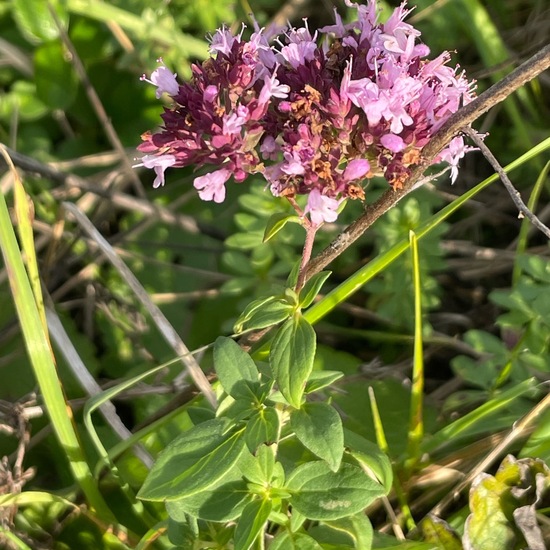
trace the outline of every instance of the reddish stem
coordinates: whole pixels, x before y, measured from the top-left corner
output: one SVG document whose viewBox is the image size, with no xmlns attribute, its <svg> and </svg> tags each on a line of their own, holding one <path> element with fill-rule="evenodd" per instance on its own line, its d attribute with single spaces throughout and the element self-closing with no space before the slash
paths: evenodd
<svg viewBox="0 0 550 550">
<path fill-rule="evenodd" d="M 315 237 L 317 230 L 320 226 L 313 225 L 307 218 L 303 218 L 307 222 L 304 226 L 306 231 L 306 236 L 304 244 L 298 277 L 295 290 L 298 294 L 305 284 L 307 270 L 306 269 L 308 263 L 311 257 Z"/>
<path fill-rule="evenodd" d="M 306 267 L 311 257 L 315 236 L 320 225 L 314 225 L 297 203 L 294 198 L 289 196 L 287 199 L 300 217 L 302 221 L 303 226 L 306 231 L 306 236 L 296 285 L 295 290 L 298 294 L 304 285 L 306 278 Z"/>
</svg>

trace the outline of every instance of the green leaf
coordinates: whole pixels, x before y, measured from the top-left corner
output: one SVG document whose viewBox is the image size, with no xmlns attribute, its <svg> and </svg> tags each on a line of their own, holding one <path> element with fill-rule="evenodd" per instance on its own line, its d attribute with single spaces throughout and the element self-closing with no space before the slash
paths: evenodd
<svg viewBox="0 0 550 550">
<path fill-rule="evenodd" d="M 308 535 L 303 533 L 294 533 L 287 531 L 279 534 L 273 541 L 269 547 L 269 550 L 322 550 L 322 548 L 317 541 Z"/>
<path fill-rule="evenodd" d="M 315 520 L 334 520 L 353 515 L 361 511 L 378 498 L 385 494 L 384 488 L 365 474 L 359 467 L 344 462 L 338 472 L 333 472 L 325 462 L 318 461 L 304 464 L 295 469 L 288 480 L 286 488 L 292 495 L 289 502 L 296 510 L 308 518 Z"/>
<path fill-rule="evenodd" d="M 300 292 L 300 307 L 305 308 L 309 307 L 319 292 L 322 286 L 329 276 L 331 275 L 332 271 L 323 271 L 316 274 L 309 279 L 304 286 Z"/>
<path fill-rule="evenodd" d="M 283 229 L 286 224 L 290 222 L 296 223 L 300 223 L 300 218 L 296 215 L 292 214 L 280 213 L 276 213 L 271 216 L 267 222 L 266 227 L 263 238 L 263 241 L 266 242 L 275 236 L 279 231 Z"/>
<path fill-rule="evenodd" d="M 248 550 L 262 530 L 272 509 L 272 504 L 271 500 L 265 499 L 256 499 L 247 504 L 242 513 L 235 530 L 234 541 L 234 546 L 235 550 Z"/>
<path fill-rule="evenodd" d="M 65 2 L 53 0 L 50 3 L 43 0 L 11 0 L 12 11 L 15 22 L 21 33 L 28 40 L 34 43 L 53 40 L 59 36 L 59 31 L 55 21 L 50 12 L 48 5 L 50 4 L 54 10 L 63 27 L 67 27 L 68 19 L 68 15 Z"/>
<path fill-rule="evenodd" d="M 139 499 L 156 501 L 165 500 L 175 500 L 194 495 L 211 487 L 219 480 L 224 477 L 237 461 L 244 449 L 243 430 L 227 432 L 227 422 L 220 419 L 214 419 L 194 427 L 177 438 L 162 452 L 151 470 L 138 494 Z"/>
<path fill-rule="evenodd" d="M 170 517 L 168 519 L 168 527 L 167 532 L 168 538 L 173 545 L 177 546 L 178 550 L 193 550 L 198 537 L 196 532 L 192 528 L 186 521 L 177 521 Z"/>
<path fill-rule="evenodd" d="M 250 320 L 255 313 L 259 310 L 265 307 L 276 300 L 276 296 L 271 296 L 267 297 L 263 297 L 255 300 L 248 304 L 244 310 L 238 318 L 234 325 L 234 331 L 237 333 L 241 333 L 246 322 Z"/>
<path fill-rule="evenodd" d="M 76 96 L 78 82 L 75 74 L 71 66 L 64 58 L 64 46 L 58 41 L 46 43 L 36 49 L 34 57 L 34 63 L 36 90 L 38 98 L 52 109 L 66 110 L 73 102 Z"/>
<path fill-rule="evenodd" d="M 300 315 L 296 314 L 279 328 L 274 338 L 271 346 L 270 363 L 278 388 L 289 404 L 296 408 L 300 408 L 306 382 L 312 370 L 316 344 L 315 332 L 310 324 Z"/>
<path fill-rule="evenodd" d="M 544 283 L 550 283 L 550 262 L 545 258 L 539 256 L 527 255 L 521 255 L 516 260 L 521 268 L 532 277 Z"/>
<path fill-rule="evenodd" d="M 251 266 L 249 257 L 241 252 L 233 250 L 228 250 L 222 254 L 222 264 L 230 270 L 230 271 L 239 275 L 253 277 L 254 275 L 254 271 Z"/>
<path fill-rule="evenodd" d="M 304 393 L 308 394 L 313 393 L 330 385 L 344 376 L 344 373 L 339 371 L 313 371 L 310 375 L 305 388 Z"/>
<path fill-rule="evenodd" d="M 277 300 L 255 310 L 244 323 L 235 328 L 239 328 L 239 332 L 243 330 L 260 329 L 275 325 L 289 318 L 295 309 L 295 307 L 283 300 Z"/>
<path fill-rule="evenodd" d="M 214 360 L 214 367 L 222 386 L 226 393 L 237 399 L 240 397 L 248 397 L 254 394 L 254 390 L 259 384 L 259 372 L 253 360 L 236 342 L 229 338 L 223 337 L 219 337 L 215 343 L 213 352 Z"/>
<path fill-rule="evenodd" d="M 9 92 L 4 92 L 0 106 L 0 119 L 8 123 L 14 112 L 16 112 L 22 121 L 30 121 L 39 119 L 48 112 L 48 108 L 36 97 L 36 87 L 34 83 L 22 80 L 17 80 L 11 86 Z"/>
<path fill-rule="evenodd" d="M 288 288 L 295 288 L 297 283 L 298 276 L 300 271 L 301 261 L 296 261 L 298 262 L 295 262 L 287 278 L 286 285 L 284 285 Z"/>
<path fill-rule="evenodd" d="M 351 455 L 359 462 L 364 469 L 374 474 L 379 482 L 383 484 L 387 494 L 390 491 L 393 483 L 393 472 L 391 463 L 387 455 L 381 451 L 379 447 L 374 443 L 355 433 L 345 428 L 344 429 L 344 442 Z"/>
<path fill-rule="evenodd" d="M 291 426 L 300 442 L 308 449 L 320 458 L 326 461 L 333 471 L 337 471 L 342 459 L 344 447 L 344 440 L 342 422 L 338 413 L 333 407 L 326 403 L 306 403 L 299 409 L 293 411 L 290 416 Z"/>
<path fill-rule="evenodd" d="M 254 277 L 237 277 L 229 280 L 224 283 L 220 288 L 220 292 L 227 295 L 239 295 L 243 294 L 248 291 L 255 286 L 257 281 Z"/>
<path fill-rule="evenodd" d="M 247 489 L 247 485 L 238 468 L 233 468 L 223 477 L 223 481 L 215 486 L 199 492 L 189 497 L 166 502 L 166 508 L 170 517 L 179 522 L 186 513 L 195 518 L 207 521 L 224 522 L 231 521 L 239 517 L 245 507 L 250 501 L 251 497 Z"/>
<path fill-rule="evenodd" d="M 275 458 L 273 451 L 267 445 L 260 445 L 254 456 L 251 452 L 244 452 L 239 461 L 238 466 L 243 476 L 248 480 L 258 485 L 263 486 L 270 483 L 274 472 Z"/>
<path fill-rule="evenodd" d="M 361 513 L 335 521 L 327 522 L 327 524 L 330 528 L 347 533 L 354 541 L 354 548 L 357 550 L 371 550 L 372 547 L 373 531 L 372 525 L 367 516 Z"/>
<path fill-rule="evenodd" d="M 226 246 L 237 249 L 244 250 L 250 250 L 254 249 L 258 246 L 260 246 L 263 242 L 261 233 L 254 231 L 250 231 L 245 233 L 236 233 L 228 237 L 225 242 Z"/>
<path fill-rule="evenodd" d="M 254 453 L 259 445 L 266 443 L 267 444 L 276 443 L 279 430 L 279 417 L 277 411 L 271 407 L 266 407 L 259 410 L 249 418 L 246 425 L 245 434 L 245 441 L 250 451 Z"/>
</svg>

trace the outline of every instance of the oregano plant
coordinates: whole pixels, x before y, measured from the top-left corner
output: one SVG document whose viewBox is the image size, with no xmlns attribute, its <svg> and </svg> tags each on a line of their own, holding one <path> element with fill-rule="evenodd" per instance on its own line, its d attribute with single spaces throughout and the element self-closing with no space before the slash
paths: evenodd
<svg viewBox="0 0 550 550">
<path fill-rule="evenodd" d="M 228 181 L 240 184 L 253 174 L 264 178 L 271 194 L 289 202 L 295 214 L 275 213 L 267 222 L 263 240 L 271 240 L 290 223 L 302 224 L 305 234 L 302 256 L 282 292 L 257 298 L 248 305 L 235 323 L 235 332 L 254 331 L 246 350 L 233 339 L 219 336 L 213 347 L 213 363 L 218 382 L 218 405 L 214 413 L 177 437 L 160 455 L 139 493 L 139 499 L 166 502 L 171 540 L 182 548 L 226 547 L 245 550 L 256 544 L 258 548 L 322 548 L 311 532 L 311 526 L 324 530 L 323 541 L 337 548 L 343 537 L 352 548 L 371 548 L 372 528 L 363 511 L 389 492 L 393 482 L 389 460 L 374 444 L 343 427 L 341 416 L 323 392 L 342 375 L 329 371 L 315 372 L 316 334 L 303 313 L 314 301 L 331 272 L 319 272 L 309 278 L 307 269 L 318 228 L 337 219 L 347 200 L 364 200 L 367 181 L 382 175 L 393 189 L 399 190 L 421 160 L 422 148 L 460 105 L 472 101 L 474 85 L 456 68 L 448 67 L 448 52 L 429 60 L 429 49 L 417 40 L 420 33 L 404 20 L 408 12 L 403 3 L 384 24 L 379 21 L 377 3 L 371 0 L 364 6 L 345 1 L 357 13 L 356 21 L 345 24 L 335 11 L 336 23 L 312 33 L 307 24 L 278 35 L 257 25 L 247 39 L 244 26 L 237 35 L 222 27 L 211 39 L 209 60 L 192 67 L 192 81 L 181 83 L 162 61 L 147 81 L 157 86 L 157 97 L 168 95 L 173 105 L 164 111 L 162 129 L 145 133 L 139 149 L 144 155 L 139 165 L 156 170 L 155 188 L 165 184 L 165 169 L 189 166 L 214 169 L 193 179 L 201 200 L 224 203 Z M 460 158 L 470 149 L 458 135 L 433 161 L 446 163 L 454 181 Z"/>
</svg>

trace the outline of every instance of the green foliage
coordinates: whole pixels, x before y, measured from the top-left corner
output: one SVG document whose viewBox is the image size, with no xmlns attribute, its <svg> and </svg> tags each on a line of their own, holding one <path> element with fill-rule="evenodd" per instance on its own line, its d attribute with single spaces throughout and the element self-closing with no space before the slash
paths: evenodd
<svg viewBox="0 0 550 550">
<path fill-rule="evenodd" d="M 524 271 L 512 288 L 507 290 L 495 290 L 490 295 L 490 299 L 505 311 L 497 318 L 497 324 L 501 329 L 501 338 L 485 331 L 473 330 L 466 332 L 464 339 L 478 355 L 477 359 L 465 356 L 459 356 L 452 360 L 453 369 L 464 380 L 473 386 L 487 391 L 491 391 L 506 384 L 517 384 L 538 372 L 542 377 L 550 371 L 550 262 L 540 257 L 525 256 L 517 258 L 518 264 Z"/>
<path fill-rule="evenodd" d="M 164 501 L 171 519 L 172 538 L 187 540 L 192 534 L 187 524 L 187 515 L 202 521 L 227 522 L 238 517 L 237 525 L 232 536 L 235 548 L 248 548 L 265 530 L 270 520 L 287 526 L 294 516 L 325 522 L 349 518 L 345 528 L 353 539 L 367 541 L 371 523 L 361 521 L 356 514 L 389 491 L 391 475 L 382 457 L 359 436 L 351 434 L 348 449 L 344 455 L 344 435 L 340 415 L 330 404 L 319 402 L 303 403 L 302 398 L 315 350 L 315 337 L 312 327 L 299 315 L 291 318 L 280 328 L 273 341 L 270 358 L 273 380 L 257 368 L 250 356 L 231 339 L 219 337 L 214 345 L 214 366 L 225 397 L 217 410 L 217 418 L 200 422 L 179 436 L 163 450 L 137 495 L 143 500 Z M 284 448 L 278 445 L 283 439 L 293 439 L 322 460 L 312 460 L 285 470 Z M 320 389 L 334 374 L 328 373 L 317 386 L 309 390 Z M 379 477 L 371 477 L 363 471 L 367 464 Z M 277 399 L 273 381 L 287 400 Z M 344 529 L 338 524 L 326 523 L 333 530 Z M 293 516 L 280 515 L 291 506 Z M 181 535 L 176 533 L 181 524 Z"/>
</svg>

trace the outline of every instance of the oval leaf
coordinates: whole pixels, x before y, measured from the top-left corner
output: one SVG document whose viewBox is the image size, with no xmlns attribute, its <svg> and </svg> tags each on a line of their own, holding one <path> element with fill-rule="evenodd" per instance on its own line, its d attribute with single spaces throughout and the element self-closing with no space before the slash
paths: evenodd
<svg viewBox="0 0 550 550">
<path fill-rule="evenodd" d="M 344 448 L 344 438 L 341 418 L 336 410 L 327 403 L 306 403 L 299 409 L 293 411 L 290 418 L 291 422 L 291 427 L 302 444 L 313 453 L 327 462 L 333 471 L 337 471 L 340 466 Z"/>
<path fill-rule="evenodd" d="M 219 337 L 215 343 L 213 352 L 214 360 L 214 367 L 224 391 L 236 399 L 242 394 L 249 395 L 249 388 L 259 384 L 259 372 L 253 360 L 236 342 L 229 338 L 223 337 Z"/>
<path fill-rule="evenodd" d="M 285 531 L 277 536 L 269 546 L 269 550 L 322 550 L 322 548 L 317 541 L 308 535 L 303 533 L 296 533 Z"/>
<path fill-rule="evenodd" d="M 371 550 L 373 538 L 373 528 L 371 523 L 367 516 L 363 514 L 356 514 L 356 515 L 338 520 L 333 522 L 327 522 L 327 525 L 331 528 L 349 535 L 354 541 L 354 548 L 357 550 Z"/>
<path fill-rule="evenodd" d="M 271 500 L 263 499 L 262 500 L 256 499 L 247 504 L 242 513 L 235 530 L 234 541 L 234 546 L 235 550 L 248 550 L 261 531 L 271 511 L 272 505 Z"/>
<path fill-rule="evenodd" d="M 276 300 L 275 296 L 270 296 L 257 299 L 248 304 L 236 321 L 234 325 L 234 331 L 238 333 L 242 332 L 244 324 L 250 319 L 251 319 L 255 312 L 264 307 Z"/>
<path fill-rule="evenodd" d="M 306 382 L 312 370 L 316 346 L 315 332 L 310 324 L 300 314 L 296 314 L 279 328 L 272 342 L 270 357 L 270 363 L 278 388 L 287 401 L 296 408 L 300 408 Z"/>
<path fill-rule="evenodd" d="M 326 463 L 318 461 L 304 464 L 298 467 L 292 474 L 286 486 L 287 490 L 292 493 L 290 504 L 299 512 L 311 520 L 334 520 L 353 515 L 361 511 L 375 500 L 385 494 L 384 488 L 365 474 L 359 467 L 344 462 L 338 472 L 332 472 Z"/>
<path fill-rule="evenodd" d="M 240 330 L 260 329 L 272 326 L 281 322 L 290 317 L 295 308 L 286 301 L 278 300 L 266 305 L 254 311 L 245 322 L 238 326 Z"/>
<path fill-rule="evenodd" d="M 207 521 L 224 522 L 231 521 L 239 517 L 246 505 L 250 502 L 251 496 L 247 490 L 247 486 L 238 469 L 234 468 L 223 478 L 223 482 L 216 486 L 202 491 L 186 498 L 166 502 L 166 509 L 171 518 L 179 522 L 187 514 L 196 518 Z"/>
<path fill-rule="evenodd" d="M 388 494 L 391 489 L 393 482 L 393 472 L 391 463 L 388 457 L 376 444 L 353 432 L 344 428 L 344 442 L 351 455 L 357 460 L 366 471 L 371 472 L 379 482 L 383 484 Z"/>
<path fill-rule="evenodd" d="M 344 376 L 344 373 L 339 371 L 313 371 L 310 376 L 306 384 L 305 393 L 307 394 L 312 393 L 331 385 L 331 384 L 340 379 Z"/>
<path fill-rule="evenodd" d="M 255 453 L 258 446 L 265 443 L 270 444 L 276 442 L 279 429 L 279 417 L 277 411 L 271 407 L 266 407 L 253 414 L 247 422 L 245 433 L 245 440 L 250 452 Z"/>
<path fill-rule="evenodd" d="M 244 449 L 244 440 L 242 430 L 238 432 L 226 432 L 227 423 L 219 419 L 214 419 L 194 427 L 177 438 L 162 452 L 151 470 L 138 494 L 139 498 L 152 501 L 175 500 L 191 496 L 212 486 L 228 472 L 235 464 Z"/>
</svg>

